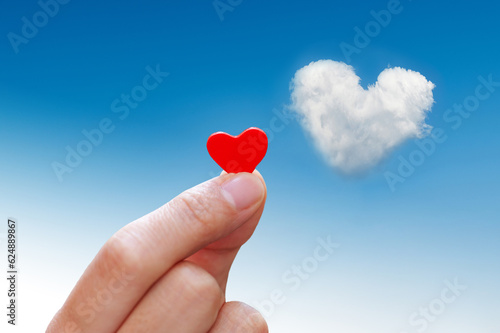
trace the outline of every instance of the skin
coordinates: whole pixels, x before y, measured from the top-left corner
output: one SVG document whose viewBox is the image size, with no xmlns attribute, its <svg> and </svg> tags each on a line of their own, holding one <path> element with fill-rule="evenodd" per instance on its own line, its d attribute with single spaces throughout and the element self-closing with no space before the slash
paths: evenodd
<svg viewBox="0 0 500 333">
<path fill-rule="evenodd" d="M 225 302 L 225 292 L 229 270 L 241 246 L 250 238 L 256 227 L 263 211 L 267 193 L 264 180 L 258 171 L 251 173 L 227 174 L 223 172 L 220 176 L 187 190 L 160 208 L 127 225 L 114 234 L 104 245 L 79 280 L 66 301 L 50 323 L 46 333 L 113 332 L 125 333 L 132 332 L 234 333 L 243 332 L 267 333 L 268 329 L 264 319 L 254 308 L 239 302 Z"/>
</svg>

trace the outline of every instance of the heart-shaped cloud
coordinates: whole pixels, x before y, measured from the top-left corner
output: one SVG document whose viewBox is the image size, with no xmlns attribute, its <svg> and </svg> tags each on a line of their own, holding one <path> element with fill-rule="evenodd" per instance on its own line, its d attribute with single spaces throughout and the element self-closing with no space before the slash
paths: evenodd
<svg viewBox="0 0 500 333">
<path fill-rule="evenodd" d="M 419 138 L 427 135 L 431 127 L 425 123 L 426 115 L 434 102 L 432 91 L 435 86 L 420 73 L 398 67 L 386 69 L 379 74 L 377 82 L 365 89 L 359 85 L 360 78 L 356 75 L 352 67 L 343 63 L 330 60 L 319 60 L 304 67 L 297 71 L 291 83 L 292 110 L 301 115 L 302 126 L 312 137 L 317 147 L 330 165 L 347 174 L 364 172 L 375 165 L 398 145 L 411 138 Z"/>
</svg>

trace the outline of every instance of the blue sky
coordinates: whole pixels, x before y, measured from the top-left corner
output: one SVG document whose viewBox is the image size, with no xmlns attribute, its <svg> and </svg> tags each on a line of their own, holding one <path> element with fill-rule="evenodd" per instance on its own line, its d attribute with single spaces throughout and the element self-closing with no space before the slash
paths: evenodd
<svg viewBox="0 0 500 333">
<path fill-rule="evenodd" d="M 268 318 L 272 331 L 302 332 L 308 323 L 317 331 L 367 332 L 416 332 L 419 327 L 408 324 L 408 316 L 438 296 L 446 281 L 458 277 L 469 288 L 428 328 L 428 332 L 500 332 L 500 322 L 492 315 L 500 310 L 498 286 L 499 264 L 499 152 L 500 90 L 492 92 L 456 130 L 444 118 L 445 111 L 475 93 L 479 76 L 500 81 L 498 31 L 499 4 L 491 2 L 400 1 L 400 12 L 358 53 L 347 60 L 339 46 L 342 42 L 354 45 L 355 27 L 362 29 L 374 18 L 369 12 L 387 9 L 389 1 L 353 2 L 323 1 L 243 1 L 220 19 L 211 1 L 186 2 L 70 2 L 60 6 L 59 11 L 15 52 L 7 34 L 22 35 L 23 16 L 31 20 L 41 9 L 37 1 L 6 2 L 0 12 L 0 155 L 0 208 L 3 221 L 10 215 L 19 219 L 23 282 L 24 325 L 28 325 L 28 314 L 33 316 L 39 332 L 63 301 L 73 284 L 104 241 L 123 225 L 165 203 L 179 192 L 219 173 L 219 167 L 211 160 L 204 146 L 209 135 L 217 130 L 237 134 L 250 126 L 269 128 L 275 112 L 290 104 L 289 84 L 296 71 L 314 60 L 329 59 L 350 63 L 366 89 L 386 67 L 398 66 L 419 72 L 436 85 L 433 91 L 435 103 L 425 122 L 444 131 L 448 138 L 392 192 L 384 175 L 398 170 L 400 156 L 407 158 L 418 146 L 410 139 L 364 177 L 344 177 L 327 165 L 297 120 L 292 120 L 272 138 L 267 155 L 259 167 L 268 184 L 268 202 L 260 226 L 235 263 L 229 297 L 256 303 L 275 288 L 288 289 L 280 278 L 287 269 L 313 253 L 317 237 L 330 236 L 341 244 L 339 251 L 323 264 Z M 82 131 L 95 129 L 107 117 L 115 128 L 60 182 L 52 167 L 53 161 L 64 162 L 67 146 L 75 148 L 84 138 Z M 123 121 L 110 105 L 142 83 L 149 66 L 169 73 Z M 57 271 L 58 282 L 48 278 Z M 50 304 L 38 313 L 41 304 Z"/>
</svg>

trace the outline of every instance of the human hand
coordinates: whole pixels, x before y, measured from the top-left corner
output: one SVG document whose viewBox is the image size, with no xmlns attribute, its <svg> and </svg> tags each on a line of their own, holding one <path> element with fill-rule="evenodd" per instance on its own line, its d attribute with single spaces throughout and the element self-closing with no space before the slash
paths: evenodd
<svg viewBox="0 0 500 333">
<path fill-rule="evenodd" d="M 240 247 L 249 239 L 256 227 L 263 211 L 266 197 L 265 183 L 259 172 L 252 173 L 223 174 L 184 192 L 160 208 L 123 227 L 106 242 L 79 280 L 63 306 L 54 317 L 46 332 L 51 333 L 167 332 L 183 333 L 268 332 L 266 322 L 258 312 L 247 305 L 237 302 L 225 302 L 225 290 L 230 267 Z"/>
</svg>

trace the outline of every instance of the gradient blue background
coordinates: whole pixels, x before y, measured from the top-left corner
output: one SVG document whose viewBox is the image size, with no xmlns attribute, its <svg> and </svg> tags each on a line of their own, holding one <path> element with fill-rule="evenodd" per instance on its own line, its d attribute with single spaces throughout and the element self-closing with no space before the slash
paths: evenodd
<svg viewBox="0 0 500 333">
<path fill-rule="evenodd" d="M 205 143 L 210 134 L 218 130 L 236 134 L 251 126 L 270 127 L 274 109 L 282 110 L 289 102 L 289 83 L 296 70 L 318 59 L 346 60 L 338 45 L 343 42 L 353 44 L 355 26 L 362 28 L 373 19 L 369 11 L 387 9 L 387 1 L 244 1 L 220 20 L 210 0 L 181 2 L 155 1 L 73 1 L 61 7 L 59 13 L 15 54 L 7 37 L 8 32 L 20 33 L 23 15 L 30 19 L 40 8 L 36 1 L 3 2 L 0 12 L 0 220 L 13 216 L 19 220 L 20 282 L 20 325 L 17 331 L 42 331 L 102 244 L 120 227 L 165 203 L 181 191 L 218 174 L 219 169 L 206 152 Z M 444 129 L 448 138 L 394 193 L 388 186 L 383 173 L 397 170 L 399 155 L 407 157 L 417 146 L 409 141 L 364 178 L 344 178 L 327 166 L 295 119 L 275 134 L 259 170 L 266 179 L 269 194 L 266 209 L 258 229 L 235 262 L 227 296 L 254 304 L 268 298 L 272 289 L 283 289 L 288 300 L 267 317 L 272 332 L 418 332 L 408 321 L 410 315 L 440 295 L 445 280 L 459 279 L 468 289 L 429 326 L 427 332 L 500 332 L 499 196 L 500 88 L 454 131 L 443 119 L 444 111 L 473 93 L 480 75 L 500 81 L 500 47 L 498 42 L 500 5 L 492 1 L 401 1 L 403 10 L 350 61 L 365 87 L 375 82 L 379 73 L 388 66 L 399 66 L 420 72 L 437 86 L 434 91 L 435 104 L 426 122 Z M 116 126 L 78 167 L 59 183 L 50 163 L 64 161 L 67 146 L 75 147 L 84 138 L 80 131 L 93 129 L 107 116 Z M 111 110 L 111 102 L 142 82 L 147 66 L 157 66 L 170 74 L 123 122 Z M 342 246 L 293 292 L 281 277 L 284 272 L 314 253 L 317 238 L 329 235 Z"/>
</svg>

